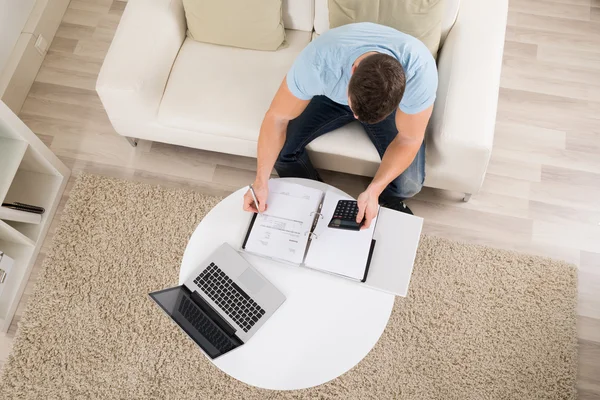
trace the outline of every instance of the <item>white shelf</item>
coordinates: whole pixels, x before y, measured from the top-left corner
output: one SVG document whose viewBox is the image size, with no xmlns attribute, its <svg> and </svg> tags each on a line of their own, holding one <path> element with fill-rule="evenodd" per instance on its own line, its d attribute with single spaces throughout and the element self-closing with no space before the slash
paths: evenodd
<svg viewBox="0 0 600 400">
<path fill-rule="evenodd" d="M 20 202 L 44 207 L 45 211 L 39 224 L 28 224 L 17 222 L 0 220 L 0 249 L 15 261 L 14 265 L 3 284 L 3 290 L 0 296 L 0 331 L 4 332 L 8 330 L 51 222 L 53 218 L 70 175 L 70 171 L 6 105 L 0 101 L 0 199 L 4 202 Z"/>
<path fill-rule="evenodd" d="M 6 195 L 28 147 L 27 142 L 19 140 L 9 139 L 0 136 L 0 203 L 3 202 Z"/>
</svg>

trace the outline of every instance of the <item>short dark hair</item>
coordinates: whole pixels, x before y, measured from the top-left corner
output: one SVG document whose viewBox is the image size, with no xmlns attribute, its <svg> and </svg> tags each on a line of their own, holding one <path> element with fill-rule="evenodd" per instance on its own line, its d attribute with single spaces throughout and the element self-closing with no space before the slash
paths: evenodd
<svg viewBox="0 0 600 400">
<path fill-rule="evenodd" d="M 378 53 L 366 57 L 357 66 L 349 82 L 348 91 L 352 110 L 361 122 L 373 124 L 381 121 L 391 114 L 399 105 L 405 91 L 405 74 L 402 66 L 396 58 L 386 54 Z"/>
</svg>

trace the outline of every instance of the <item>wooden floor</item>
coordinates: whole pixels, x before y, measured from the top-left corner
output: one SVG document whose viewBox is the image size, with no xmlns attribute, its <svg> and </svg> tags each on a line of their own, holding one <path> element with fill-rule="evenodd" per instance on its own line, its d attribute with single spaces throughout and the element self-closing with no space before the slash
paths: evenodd
<svg viewBox="0 0 600 400">
<path fill-rule="evenodd" d="M 578 388 L 581 399 L 600 399 L 600 0 L 511 0 L 505 48 L 494 150 L 482 191 L 468 203 L 459 202 L 460 194 L 426 189 L 408 203 L 415 213 L 425 218 L 424 233 L 566 259 L 579 267 L 579 341 L 580 347 Z M 207 193 L 225 195 L 253 180 L 255 160 L 143 141 L 135 150 L 113 131 L 94 89 L 96 78 L 126 3 L 110 0 L 72 0 L 19 117 L 76 173 L 84 171 L 170 186 L 186 187 Z M 18 322 L 57 223 L 56 218 L 8 335 L 0 335 L 0 366 L 7 357 Z M 368 183 L 367 179 L 336 173 L 327 173 L 323 176 L 331 183 L 356 196 Z M 60 208 L 67 199 L 71 181 Z"/>
</svg>

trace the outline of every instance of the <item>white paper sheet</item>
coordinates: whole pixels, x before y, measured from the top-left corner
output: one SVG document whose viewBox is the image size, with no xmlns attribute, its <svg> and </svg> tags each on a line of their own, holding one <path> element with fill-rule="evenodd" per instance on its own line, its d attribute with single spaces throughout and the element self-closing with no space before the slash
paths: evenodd
<svg viewBox="0 0 600 400">
<path fill-rule="evenodd" d="M 314 213 L 318 208 L 323 196 L 323 191 L 296 184 L 289 183 L 279 180 L 269 180 L 269 196 L 267 202 L 267 210 L 261 215 L 257 215 L 244 249 L 250 252 L 264 256 L 297 264 L 302 264 L 309 236 L 307 232 L 311 230 L 314 219 Z"/>
<path fill-rule="evenodd" d="M 339 195 L 329 191 L 325 195 L 323 206 L 321 212 L 323 216 L 319 221 L 315 230 L 317 238 L 311 241 L 305 261 L 307 267 L 359 280 L 363 279 L 367 261 L 376 223 L 376 218 L 372 220 L 370 228 L 359 231 L 352 231 L 328 227 L 339 200 L 353 200 L 349 197 Z"/>
</svg>

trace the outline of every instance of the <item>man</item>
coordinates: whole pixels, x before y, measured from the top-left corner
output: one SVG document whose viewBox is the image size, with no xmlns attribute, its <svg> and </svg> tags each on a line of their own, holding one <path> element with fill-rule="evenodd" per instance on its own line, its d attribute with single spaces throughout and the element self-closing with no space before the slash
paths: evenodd
<svg viewBox="0 0 600 400">
<path fill-rule="evenodd" d="M 258 141 L 258 159 L 256 180 L 253 184 L 261 213 L 268 206 L 268 180 L 274 165 L 280 177 L 299 177 L 320 180 L 319 174 L 312 165 L 305 148 L 308 143 L 320 136 L 356 120 L 361 123 L 382 159 L 379 169 L 367 189 L 359 195 L 357 222 L 364 220 L 364 228 L 368 227 L 376 215 L 378 204 L 412 214 L 402 201 L 413 196 L 421 190 L 425 175 L 425 152 L 424 135 L 432 110 L 437 88 L 437 71 L 435 61 L 425 45 L 415 38 L 389 27 L 371 23 L 355 23 L 331 29 L 310 43 L 298 56 L 276 94 L 262 124 Z M 244 210 L 257 212 L 251 193 L 245 193 Z"/>
</svg>

